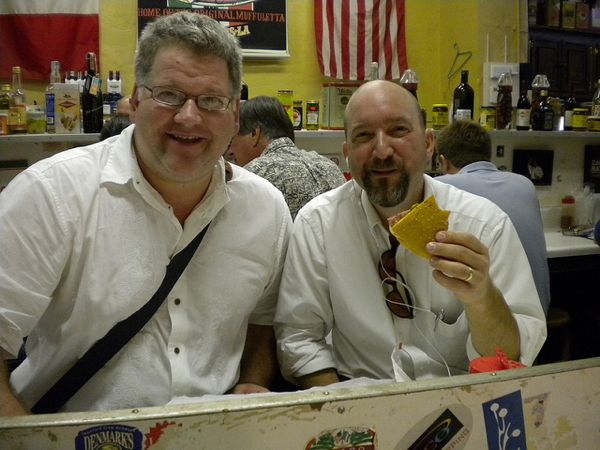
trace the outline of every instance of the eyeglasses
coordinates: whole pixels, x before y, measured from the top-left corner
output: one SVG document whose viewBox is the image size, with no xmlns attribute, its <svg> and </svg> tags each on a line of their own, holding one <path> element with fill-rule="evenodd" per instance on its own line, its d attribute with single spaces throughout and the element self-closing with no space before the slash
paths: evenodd
<svg viewBox="0 0 600 450">
<path fill-rule="evenodd" d="M 197 96 L 192 96 L 179 90 L 173 88 L 160 86 L 149 87 L 145 85 L 141 85 L 139 86 L 150 91 L 152 99 L 157 102 L 164 105 L 175 108 L 179 108 L 184 105 L 187 100 L 190 99 L 194 100 L 199 109 L 210 111 L 222 111 L 226 110 L 231 102 L 231 99 L 225 96 L 209 94 L 201 94 Z"/>
<path fill-rule="evenodd" d="M 413 302 L 409 290 L 405 287 L 406 282 L 402 274 L 396 270 L 396 260 L 395 256 L 397 248 L 399 244 L 395 237 L 390 235 L 390 241 L 392 248 L 384 252 L 380 258 L 378 270 L 380 278 L 385 284 L 390 285 L 392 289 L 385 297 L 387 306 L 393 314 L 401 318 L 413 318 Z"/>
</svg>

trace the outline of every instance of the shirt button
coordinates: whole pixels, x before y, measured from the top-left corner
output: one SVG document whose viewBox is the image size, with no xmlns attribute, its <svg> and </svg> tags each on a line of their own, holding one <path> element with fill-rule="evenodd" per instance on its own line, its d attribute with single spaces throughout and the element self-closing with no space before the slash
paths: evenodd
<svg viewBox="0 0 600 450">
<path fill-rule="evenodd" d="M 181 301 L 179 298 L 177 298 L 174 300 L 174 304 L 176 305 L 180 305 Z"/>
<path fill-rule="evenodd" d="M 177 354 L 181 353 L 180 352 L 180 351 L 179 347 L 175 347 L 174 349 L 174 353 Z"/>
</svg>

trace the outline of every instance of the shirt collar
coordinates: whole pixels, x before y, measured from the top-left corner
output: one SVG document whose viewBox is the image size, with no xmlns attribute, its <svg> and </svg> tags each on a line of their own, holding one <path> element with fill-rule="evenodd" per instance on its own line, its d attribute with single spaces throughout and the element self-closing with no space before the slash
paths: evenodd
<svg viewBox="0 0 600 450">
<path fill-rule="evenodd" d="M 102 171 L 101 178 L 101 183 L 112 183 L 124 185 L 134 178 L 143 178 L 142 174 L 136 159 L 132 138 L 135 125 L 130 125 L 119 135 L 113 138 L 109 138 L 105 143 L 108 147 L 108 159 Z"/>
<path fill-rule="evenodd" d="M 132 181 L 140 181 L 135 183 L 136 189 L 143 189 L 144 185 L 154 192 L 144 177 L 137 161 L 134 149 L 133 132 L 135 125 L 130 125 L 118 136 L 106 142 L 109 146 L 107 162 L 102 171 L 101 182 L 125 185 Z M 213 219 L 218 212 L 230 199 L 226 186 L 225 167 L 225 160 L 221 157 L 215 165 L 213 170 L 213 174 L 205 196 L 196 209 L 202 209 L 202 215 Z"/>
<path fill-rule="evenodd" d="M 463 167 L 458 173 L 468 173 L 482 170 L 493 171 L 498 171 L 498 169 L 492 162 L 486 161 L 477 161 Z"/>
</svg>

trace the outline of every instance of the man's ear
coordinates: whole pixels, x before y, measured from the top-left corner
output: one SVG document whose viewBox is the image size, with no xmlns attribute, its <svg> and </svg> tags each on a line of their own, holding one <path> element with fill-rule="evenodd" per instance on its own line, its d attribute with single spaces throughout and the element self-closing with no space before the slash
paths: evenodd
<svg viewBox="0 0 600 450">
<path fill-rule="evenodd" d="M 444 155 L 437 153 L 437 158 L 439 163 L 439 167 L 440 171 L 444 174 L 448 174 L 450 167 L 449 161 Z"/>
<path fill-rule="evenodd" d="M 251 134 L 252 142 L 253 147 L 257 147 L 259 144 L 262 134 L 261 130 L 260 125 L 258 125 L 252 130 Z"/>
</svg>

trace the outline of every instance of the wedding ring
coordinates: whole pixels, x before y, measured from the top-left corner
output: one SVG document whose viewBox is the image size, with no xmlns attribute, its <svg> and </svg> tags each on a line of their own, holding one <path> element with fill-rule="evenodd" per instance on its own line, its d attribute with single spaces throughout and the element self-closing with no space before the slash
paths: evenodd
<svg viewBox="0 0 600 450">
<path fill-rule="evenodd" d="M 473 278 L 473 274 L 474 270 L 469 266 L 467 266 L 468 271 L 468 275 L 467 276 L 463 281 L 467 282 L 468 283 Z"/>
</svg>

